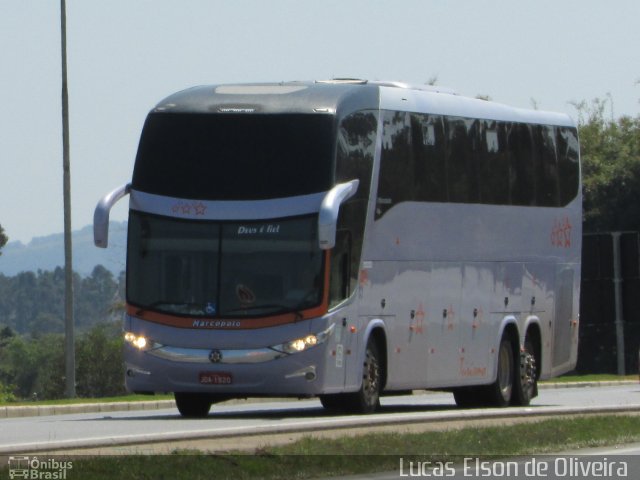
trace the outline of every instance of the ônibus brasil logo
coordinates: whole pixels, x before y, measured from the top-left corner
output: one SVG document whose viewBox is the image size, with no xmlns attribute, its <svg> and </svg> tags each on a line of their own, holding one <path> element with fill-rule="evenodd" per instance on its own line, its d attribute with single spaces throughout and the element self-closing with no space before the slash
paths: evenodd
<svg viewBox="0 0 640 480">
<path fill-rule="evenodd" d="M 8 460 L 10 479 L 51 480 L 63 480 L 67 479 L 67 472 L 73 468 L 73 462 L 69 461 L 62 461 L 54 459 L 38 459 L 38 457 L 18 456 L 10 456 Z"/>
</svg>

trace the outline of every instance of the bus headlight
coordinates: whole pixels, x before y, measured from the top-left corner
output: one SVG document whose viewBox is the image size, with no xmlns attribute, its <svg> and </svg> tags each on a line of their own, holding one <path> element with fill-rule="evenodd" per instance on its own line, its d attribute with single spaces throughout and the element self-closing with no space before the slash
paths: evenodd
<svg viewBox="0 0 640 480">
<path fill-rule="evenodd" d="M 137 335 L 131 332 L 125 332 L 124 338 L 127 343 L 135 347 L 139 350 L 148 350 L 154 344 L 148 339 L 142 335 Z"/>
<path fill-rule="evenodd" d="M 334 323 L 331 326 L 322 332 L 316 334 L 312 334 L 272 347 L 273 349 L 284 353 L 291 354 L 302 352 L 317 345 L 324 343 L 328 339 L 334 328 Z"/>
</svg>

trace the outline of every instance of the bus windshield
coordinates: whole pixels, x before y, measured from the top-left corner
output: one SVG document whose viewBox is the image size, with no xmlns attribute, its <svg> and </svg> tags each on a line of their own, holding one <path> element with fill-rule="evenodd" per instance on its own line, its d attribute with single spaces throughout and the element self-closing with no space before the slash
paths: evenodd
<svg viewBox="0 0 640 480">
<path fill-rule="evenodd" d="M 174 315 L 211 318 L 258 317 L 302 310 L 318 306 L 322 300 L 322 287 L 323 255 L 318 246 L 316 216 L 310 216 L 263 221 L 219 222 L 188 221 L 131 211 L 129 220 L 127 286 L 127 299 L 130 304 L 146 309 Z"/>
</svg>

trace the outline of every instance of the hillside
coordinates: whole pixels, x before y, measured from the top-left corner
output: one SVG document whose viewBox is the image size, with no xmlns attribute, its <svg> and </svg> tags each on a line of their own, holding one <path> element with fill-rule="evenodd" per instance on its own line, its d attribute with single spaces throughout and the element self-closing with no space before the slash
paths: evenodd
<svg viewBox="0 0 640 480">
<path fill-rule="evenodd" d="M 94 246 L 92 225 L 73 232 L 72 238 L 73 250 L 73 269 L 82 276 L 90 275 L 95 265 L 102 265 L 116 276 L 125 269 L 127 222 L 110 222 L 109 245 L 108 249 L 101 249 Z M 12 276 L 24 271 L 31 271 L 35 272 L 39 270 L 48 271 L 53 270 L 58 266 L 64 266 L 64 237 L 63 232 L 47 236 L 34 238 L 26 245 L 19 241 L 9 242 L 2 250 L 0 257 L 0 274 Z"/>
</svg>

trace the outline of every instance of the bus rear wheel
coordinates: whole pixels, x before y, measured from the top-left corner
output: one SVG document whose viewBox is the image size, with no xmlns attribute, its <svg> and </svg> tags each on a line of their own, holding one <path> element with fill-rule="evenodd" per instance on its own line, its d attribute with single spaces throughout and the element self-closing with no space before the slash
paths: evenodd
<svg viewBox="0 0 640 480">
<path fill-rule="evenodd" d="M 485 406 L 487 402 L 486 397 L 486 393 L 483 389 L 483 387 L 458 387 L 453 390 L 454 398 L 457 406 L 463 408 L 476 408 Z"/>
<path fill-rule="evenodd" d="M 519 360 L 519 367 L 515 374 L 515 385 L 512 404 L 522 406 L 526 406 L 530 404 L 531 399 L 537 395 L 537 367 L 535 355 L 535 349 L 533 341 L 528 336 L 525 341 L 524 350 L 520 353 Z"/>
<path fill-rule="evenodd" d="M 181 415 L 186 418 L 204 418 L 208 416 L 212 402 L 209 396 L 205 394 L 176 392 L 174 395 L 177 407 Z"/>
<path fill-rule="evenodd" d="M 497 375 L 496 381 L 492 384 L 486 387 L 486 397 L 489 404 L 494 406 L 503 407 L 510 404 L 512 397 L 514 382 L 514 377 L 515 365 L 513 344 L 506 334 L 501 340 L 498 354 Z"/>
</svg>

